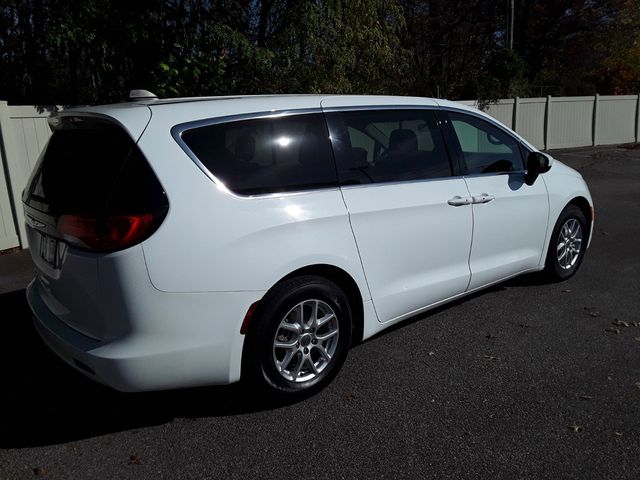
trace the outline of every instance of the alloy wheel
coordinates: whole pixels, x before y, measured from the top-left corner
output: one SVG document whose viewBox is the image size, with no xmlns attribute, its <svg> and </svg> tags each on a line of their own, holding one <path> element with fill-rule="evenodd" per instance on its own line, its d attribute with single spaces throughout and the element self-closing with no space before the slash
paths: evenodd
<svg viewBox="0 0 640 480">
<path fill-rule="evenodd" d="M 276 331 L 273 342 L 273 358 L 277 371 L 288 381 L 299 383 L 314 379 L 329 365 L 336 352 L 339 334 L 339 324 L 335 311 L 326 303 L 317 299 L 309 299 L 301 302 L 294 306 L 282 319 Z"/>
<path fill-rule="evenodd" d="M 576 218 L 570 218 L 565 222 L 560 230 L 557 243 L 557 257 L 558 263 L 562 269 L 567 270 L 571 269 L 576 263 L 582 249 L 582 227 Z"/>
</svg>

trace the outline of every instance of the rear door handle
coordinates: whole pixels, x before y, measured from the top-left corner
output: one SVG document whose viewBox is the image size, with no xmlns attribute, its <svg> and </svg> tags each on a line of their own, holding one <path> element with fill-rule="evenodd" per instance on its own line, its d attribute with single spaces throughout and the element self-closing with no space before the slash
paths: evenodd
<svg viewBox="0 0 640 480">
<path fill-rule="evenodd" d="M 487 193 L 483 193 L 479 195 L 477 195 L 472 197 L 472 203 L 477 204 L 482 204 L 487 203 L 495 199 L 495 196 L 486 194 Z"/>
<path fill-rule="evenodd" d="M 456 195 L 447 202 L 449 205 L 454 206 L 460 206 L 469 205 L 472 203 L 472 199 L 468 197 L 463 197 Z"/>
</svg>

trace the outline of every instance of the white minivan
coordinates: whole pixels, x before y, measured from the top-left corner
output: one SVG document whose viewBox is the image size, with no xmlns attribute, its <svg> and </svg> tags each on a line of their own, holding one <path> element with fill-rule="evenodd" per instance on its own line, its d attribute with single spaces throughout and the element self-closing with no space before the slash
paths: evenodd
<svg viewBox="0 0 640 480">
<path fill-rule="evenodd" d="M 579 269 L 593 230 L 594 212 L 590 194 L 581 174 L 544 154 L 508 128 L 476 109 L 444 100 L 408 97 L 280 95 L 175 99 L 142 99 L 122 104 L 67 110 L 50 119 L 53 133 L 23 194 L 29 244 L 37 275 L 26 291 L 38 332 L 55 353 L 85 375 L 124 392 L 234 383 L 242 378 L 275 395 L 297 397 L 319 390 L 337 374 L 351 345 L 423 311 L 519 274 L 543 270 L 550 280 L 567 279 Z"/>
</svg>

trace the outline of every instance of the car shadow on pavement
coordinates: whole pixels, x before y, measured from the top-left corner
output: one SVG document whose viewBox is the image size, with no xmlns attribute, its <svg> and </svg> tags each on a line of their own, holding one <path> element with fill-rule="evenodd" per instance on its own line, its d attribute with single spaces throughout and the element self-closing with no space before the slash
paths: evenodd
<svg viewBox="0 0 640 480">
<path fill-rule="evenodd" d="M 534 272 L 517 276 L 497 285 L 497 286 L 501 288 L 518 287 L 526 287 L 548 285 L 552 283 L 561 283 L 551 280 L 542 272 Z"/>
<path fill-rule="evenodd" d="M 258 400 L 242 384 L 227 386 L 144 393 L 122 393 L 96 383 L 77 372 L 61 360 L 44 345 L 32 324 L 30 310 L 23 290 L 0 295 L 0 306 L 3 333 L 0 342 L 0 357 L 2 361 L 2 413 L 0 417 L 0 448 L 19 448 L 58 444 L 109 433 L 166 423 L 176 418 L 188 418 L 231 415 L 276 408 L 283 405 L 262 399 Z"/>
<path fill-rule="evenodd" d="M 389 334 L 399 329 L 405 328 L 414 323 L 422 321 L 443 311 L 454 308 L 458 305 L 471 301 L 476 298 L 490 293 L 503 291 L 509 288 L 515 288 L 535 286 L 548 285 L 549 281 L 544 275 L 539 272 L 533 272 L 520 275 L 479 290 L 456 299 L 445 303 L 394 324 L 371 337 L 367 338 L 364 342 L 369 342 L 381 336 Z"/>
<path fill-rule="evenodd" d="M 24 289 L 0 295 L 3 334 L 0 341 L 0 356 L 2 368 L 2 396 L 3 412 L 0 416 L 0 448 L 21 448 L 64 443 L 94 436 L 166 423 L 176 418 L 191 418 L 232 415 L 277 408 L 286 405 L 257 395 L 242 384 L 144 393 L 122 393 L 94 382 L 67 365 L 46 347 L 33 326 Z M 381 334 L 386 334 L 478 296 L 509 287 L 518 287 L 544 283 L 539 275 L 526 275 L 475 293 L 417 316 L 387 329 Z"/>
</svg>

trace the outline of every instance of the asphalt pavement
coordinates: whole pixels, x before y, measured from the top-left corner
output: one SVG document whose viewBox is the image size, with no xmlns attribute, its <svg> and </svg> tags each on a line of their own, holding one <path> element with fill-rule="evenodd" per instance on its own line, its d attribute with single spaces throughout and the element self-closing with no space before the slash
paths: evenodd
<svg viewBox="0 0 640 480">
<path fill-rule="evenodd" d="M 596 205 L 596 223 L 592 244 L 578 275 L 564 283 L 543 284 L 537 276 L 521 277 L 414 319 L 353 348 L 337 380 L 318 395 L 294 405 L 272 405 L 239 386 L 205 388 L 161 393 L 123 394 L 93 383 L 58 360 L 41 342 L 32 328 L 23 288 L 31 270 L 26 253 L 0 255 L 0 478 L 138 478 L 342 478 L 535 479 L 546 478 L 607 479 L 640 478 L 640 150 L 613 147 L 553 152 L 556 157 L 581 171 L 589 183 Z"/>
</svg>

